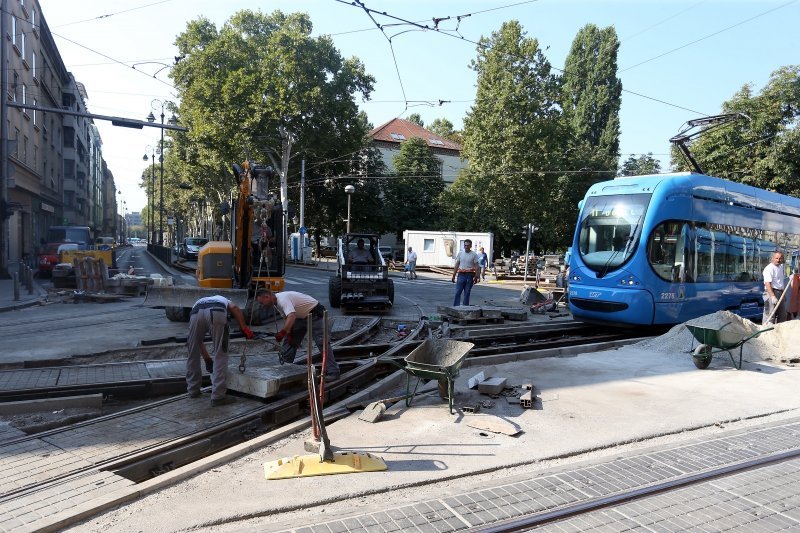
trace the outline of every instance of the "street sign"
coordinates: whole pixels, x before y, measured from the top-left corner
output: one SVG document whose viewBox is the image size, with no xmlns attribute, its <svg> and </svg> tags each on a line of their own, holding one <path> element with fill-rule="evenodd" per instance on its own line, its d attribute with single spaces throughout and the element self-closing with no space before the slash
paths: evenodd
<svg viewBox="0 0 800 533">
<path fill-rule="evenodd" d="M 299 232 L 301 235 L 305 235 L 307 232 L 307 231 L 306 227 L 302 226 L 299 228 Z"/>
</svg>

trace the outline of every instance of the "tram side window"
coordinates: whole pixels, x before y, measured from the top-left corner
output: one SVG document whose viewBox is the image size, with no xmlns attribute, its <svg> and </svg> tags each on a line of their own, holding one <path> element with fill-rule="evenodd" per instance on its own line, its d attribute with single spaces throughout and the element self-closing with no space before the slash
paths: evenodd
<svg viewBox="0 0 800 533">
<path fill-rule="evenodd" d="M 677 249 L 678 239 L 683 222 L 673 221 L 669 221 L 658 225 L 653 231 L 648 239 L 647 250 L 647 255 L 649 263 L 658 276 L 667 281 L 677 281 L 678 273 L 681 265 L 676 263 Z"/>
</svg>

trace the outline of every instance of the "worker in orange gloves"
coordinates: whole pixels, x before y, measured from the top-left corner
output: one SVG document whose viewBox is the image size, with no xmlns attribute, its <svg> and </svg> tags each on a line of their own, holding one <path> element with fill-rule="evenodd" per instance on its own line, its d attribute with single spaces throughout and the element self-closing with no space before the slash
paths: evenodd
<svg viewBox="0 0 800 533">
<path fill-rule="evenodd" d="M 232 403 L 236 398 L 227 395 L 228 344 L 229 338 L 228 313 L 237 321 L 242 332 L 247 339 L 254 339 L 254 334 L 246 324 L 243 313 L 237 305 L 223 296 L 216 295 L 199 299 L 192 308 L 190 316 L 187 344 L 188 352 L 186 381 L 189 398 L 200 398 L 202 380 L 201 359 L 213 361 L 211 403 L 212 407 Z M 204 343 L 205 334 L 210 332 L 212 341 L 212 354 L 208 353 Z"/>
</svg>

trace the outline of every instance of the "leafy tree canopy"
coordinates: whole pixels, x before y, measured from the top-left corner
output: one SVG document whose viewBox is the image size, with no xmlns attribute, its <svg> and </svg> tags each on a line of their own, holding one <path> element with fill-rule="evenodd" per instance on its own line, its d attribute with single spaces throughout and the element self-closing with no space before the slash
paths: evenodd
<svg viewBox="0 0 800 533">
<path fill-rule="evenodd" d="M 421 117 L 418 113 L 411 113 L 407 118 L 408 121 L 416 124 L 420 126 L 420 127 L 424 127 L 424 123 Z"/>
<path fill-rule="evenodd" d="M 619 176 L 631 176 L 651 174 L 660 174 L 661 168 L 659 160 L 653 157 L 652 153 L 647 153 L 639 156 L 631 155 L 622 165 L 619 172 Z"/>
<path fill-rule="evenodd" d="M 599 28 L 593 24 L 587 24 L 578 33 L 573 41 L 571 49 L 566 59 L 562 80 L 561 103 L 566 117 L 576 138 L 597 149 L 597 159 L 602 161 L 606 169 L 616 168 L 619 151 L 619 114 L 621 103 L 622 84 L 617 75 L 617 58 L 619 43 L 614 27 Z"/>
<path fill-rule="evenodd" d="M 323 173 L 345 173 L 351 170 L 350 164 L 364 144 L 368 124 L 359 114 L 355 100 L 357 94 L 368 100 L 375 82 L 357 58 L 344 59 L 327 36 L 312 37 L 312 24 L 307 14 L 242 10 L 236 13 L 219 28 L 204 17 L 189 22 L 185 31 L 177 36 L 176 44 L 183 59 L 173 68 L 171 74 L 180 97 L 179 118 L 189 131 L 174 136 L 176 157 L 183 163 L 176 169 L 180 180 L 189 182 L 209 196 L 227 197 L 234 183 L 229 170 L 232 163 L 248 158 L 271 165 L 281 172 L 283 193 L 289 192 L 287 179 L 299 175 L 300 158 L 305 158 L 309 167 L 317 163 Z M 298 189 L 293 186 L 291 194 L 296 200 Z"/>
<path fill-rule="evenodd" d="M 439 229 L 441 211 L 440 198 L 445 186 L 441 174 L 440 162 L 429 149 L 425 140 L 415 137 L 402 142 L 399 153 L 392 160 L 396 170 L 395 175 L 388 179 L 386 187 L 386 209 L 390 219 L 396 222 L 394 226 L 400 238 L 402 229 L 426 230 Z"/>
<path fill-rule="evenodd" d="M 427 129 L 432 132 L 442 137 L 461 144 L 464 143 L 460 132 L 456 131 L 452 122 L 446 118 L 438 118 L 433 120 Z"/>
</svg>

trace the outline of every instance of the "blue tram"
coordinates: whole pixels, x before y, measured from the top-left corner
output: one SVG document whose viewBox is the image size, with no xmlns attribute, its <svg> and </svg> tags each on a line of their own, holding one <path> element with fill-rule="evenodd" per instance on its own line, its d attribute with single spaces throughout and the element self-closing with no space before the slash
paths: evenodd
<svg viewBox="0 0 800 533">
<path fill-rule="evenodd" d="M 674 324 L 721 310 L 729 310 L 749 319 L 760 319 L 763 308 L 763 289 L 762 272 L 776 250 L 785 251 L 787 273 L 796 266 L 800 244 L 800 199 L 692 172 L 619 178 L 593 185 L 580 205 L 580 214 L 572 245 L 569 278 L 569 307 L 575 318 L 584 321 L 639 325 Z"/>
</svg>

